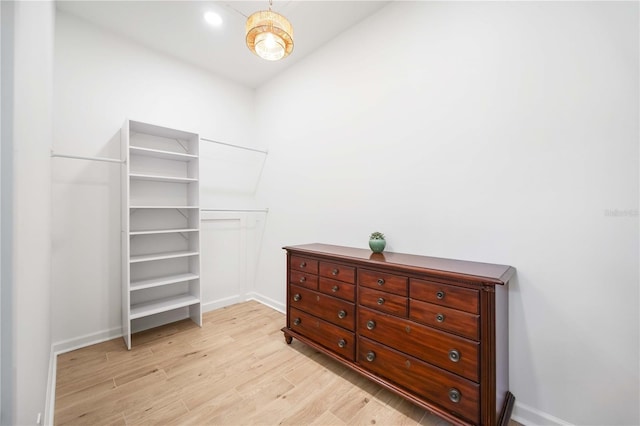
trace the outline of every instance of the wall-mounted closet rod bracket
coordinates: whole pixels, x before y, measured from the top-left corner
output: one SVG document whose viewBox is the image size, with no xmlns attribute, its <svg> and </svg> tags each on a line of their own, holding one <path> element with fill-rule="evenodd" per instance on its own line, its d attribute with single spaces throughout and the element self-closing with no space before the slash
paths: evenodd
<svg viewBox="0 0 640 426">
<path fill-rule="evenodd" d="M 186 212 L 181 209 L 177 209 L 177 210 L 184 218 L 188 220 L 188 216 Z"/>
<path fill-rule="evenodd" d="M 178 143 L 183 149 L 187 154 L 189 152 L 188 148 L 184 145 L 182 140 L 178 139 L 175 139 Z"/>
<path fill-rule="evenodd" d="M 267 151 L 249 147 L 223 142 L 218 141 L 201 137 L 200 140 L 203 141 L 214 143 L 218 144 L 246 150 L 261 153 L 267 155 L 268 153 Z"/>
<path fill-rule="evenodd" d="M 125 163 L 125 160 L 116 159 L 104 157 L 97 157 L 83 156 L 64 154 L 56 153 L 51 150 L 51 157 L 62 158 L 77 159 L 93 161 L 105 162 L 118 163 L 122 164 Z"/>
</svg>

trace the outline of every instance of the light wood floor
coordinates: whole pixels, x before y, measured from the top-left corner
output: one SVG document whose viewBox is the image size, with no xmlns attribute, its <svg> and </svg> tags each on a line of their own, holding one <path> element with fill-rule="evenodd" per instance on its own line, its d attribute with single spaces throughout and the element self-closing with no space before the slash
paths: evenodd
<svg viewBox="0 0 640 426">
<path fill-rule="evenodd" d="M 173 424 L 178 425 L 411 425 L 449 425 L 447 423 L 385 390 L 296 340 L 287 345 L 280 330 L 285 324 L 284 315 L 256 302 L 246 302 L 204 314 L 202 329 L 188 320 L 133 335 L 133 350 L 127 351 L 121 338 L 63 354 L 58 357 L 55 414 L 54 424 L 95 425 Z"/>
</svg>

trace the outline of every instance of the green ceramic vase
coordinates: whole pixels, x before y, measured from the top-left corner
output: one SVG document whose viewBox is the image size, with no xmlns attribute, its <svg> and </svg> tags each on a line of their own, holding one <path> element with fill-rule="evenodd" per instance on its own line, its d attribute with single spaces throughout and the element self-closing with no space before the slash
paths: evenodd
<svg viewBox="0 0 640 426">
<path fill-rule="evenodd" d="M 369 245 L 371 249 L 374 253 L 381 253 L 384 249 L 386 245 L 386 240 L 382 239 L 370 239 L 369 241 Z"/>
</svg>

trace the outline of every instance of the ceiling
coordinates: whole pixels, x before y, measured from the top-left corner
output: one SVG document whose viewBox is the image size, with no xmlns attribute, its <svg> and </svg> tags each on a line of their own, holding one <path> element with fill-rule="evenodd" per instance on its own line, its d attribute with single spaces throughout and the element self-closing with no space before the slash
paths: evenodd
<svg viewBox="0 0 640 426">
<path fill-rule="evenodd" d="M 249 51 L 245 44 L 245 18 L 256 11 L 269 9 L 269 0 L 257 1 L 227 0 L 223 1 L 66 1 L 57 0 L 56 9 L 86 20 L 95 25 L 159 52 L 197 66 L 251 88 L 256 88 L 325 44 L 338 35 L 390 3 L 382 0 L 364 1 L 348 1 L 274 0 L 272 9 L 288 18 L 294 27 L 294 50 L 289 57 L 277 62 L 265 61 Z M 212 27 L 203 20 L 204 13 L 210 10 L 217 12 L 224 19 L 221 27 Z"/>
</svg>

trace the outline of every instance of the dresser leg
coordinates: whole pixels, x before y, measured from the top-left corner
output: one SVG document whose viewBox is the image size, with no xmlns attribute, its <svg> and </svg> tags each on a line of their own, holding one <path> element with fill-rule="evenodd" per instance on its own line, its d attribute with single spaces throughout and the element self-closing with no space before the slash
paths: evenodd
<svg viewBox="0 0 640 426">
<path fill-rule="evenodd" d="M 289 335 L 286 330 L 286 327 L 282 329 L 282 330 L 284 334 L 285 341 L 287 344 L 291 344 L 293 339 L 293 336 Z"/>
<path fill-rule="evenodd" d="M 509 390 L 506 395 L 504 403 L 500 414 L 500 418 L 498 420 L 498 426 L 508 426 L 509 421 L 511 417 L 512 412 L 515 402 L 515 397 Z"/>
</svg>

